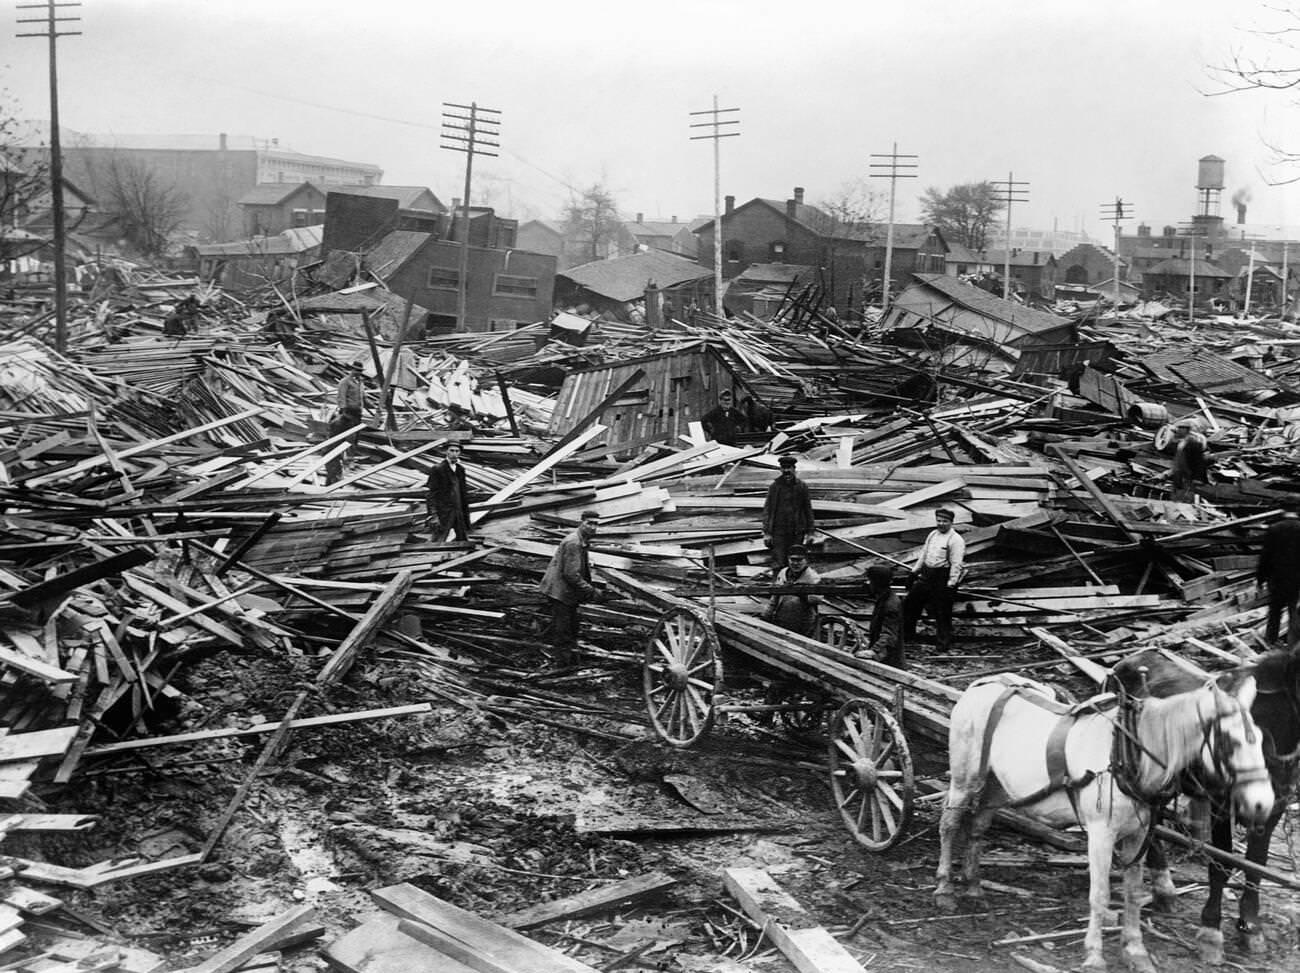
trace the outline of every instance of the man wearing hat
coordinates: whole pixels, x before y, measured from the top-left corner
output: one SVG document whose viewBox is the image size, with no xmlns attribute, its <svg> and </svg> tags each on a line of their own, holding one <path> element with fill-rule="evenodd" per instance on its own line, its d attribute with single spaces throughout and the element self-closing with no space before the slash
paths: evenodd
<svg viewBox="0 0 1300 973">
<path fill-rule="evenodd" d="M 364 384 L 363 364 L 359 361 L 353 361 L 349 365 L 337 389 L 336 410 L 329 424 L 329 437 L 336 436 L 361 423 L 362 419 Z M 344 450 L 326 463 L 326 483 L 334 483 L 341 477 L 344 461 L 348 451 Z M 356 440 L 354 436 L 350 443 Z"/>
<path fill-rule="evenodd" d="M 878 563 L 871 566 L 867 572 L 869 591 L 875 602 L 870 624 L 868 646 L 854 654 L 860 657 L 876 659 L 901 670 L 905 665 L 903 602 L 892 589 L 893 569 L 891 565 Z"/>
<path fill-rule="evenodd" d="M 435 541 L 443 541 L 451 531 L 457 541 L 468 541 L 469 515 L 468 492 L 465 468 L 461 462 L 462 446 L 459 442 L 452 442 L 446 447 L 444 459 L 432 467 L 427 478 L 426 510 L 431 534 Z"/>
<path fill-rule="evenodd" d="M 605 600 L 603 593 L 592 584 L 588 556 L 589 541 L 597 532 L 599 515 L 594 511 L 584 511 L 577 528 L 564 538 L 553 555 L 539 586 L 542 593 L 548 600 L 551 610 L 550 639 L 553 650 L 553 662 L 560 666 L 568 666 L 576 661 L 580 620 L 579 607 L 580 603 Z"/>
<path fill-rule="evenodd" d="M 701 425 L 707 437 L 719 443 L 732 446 L 736 445 L 739 433 L 745 431 L 745 416 L 733 403 L 733 393 L 728 389 L 723 389 L 719 394 L 719 404 L 701 417 Z"/>
<path fill-rule="evenodd" d="M 1175 446 L 1171 470 L 1171 483 L 1173 490 L 1173 500 L 1188 502 L 1192 498 L 1193 484 L 1208 482 L 1207 440 L 1201 431 L 1200 421 L 1194 416 L 1181 420 L 1175 427 Z"/>
<path fill-rule="evenodd" d="M 1300 497 L 1291 497 L 1283 502 L 1284 513 L 1282 517 L 1270 524 L 1265 533 L 1256 570 L 1257 583 L 1261 588 L 1267 584 L 1269 600 L 1265 639 L 1270 645 L 1281 635 L 1281 620 L 1284 609 L 1287 616 L 1287 643 L 1292 644 L 1300 634 L 1297 624 L 1297 603 L 1300 598 L 1300 517 L 1297 513 L 1300 508 Z"/>
<path fill-rule="evenodd" d="M 819 594 L 778 594 L 773 595 L 762 617 L 766 620 L 787 630 L 809 637 L 815 637 L 818 607 L 823 599 Z M 797 543 L 789 548 L 787 566 L 778 572 L 774 581 L 775 586 L 818 583 L 821 579 L 818 573 L 808 565 L 806 547 Z"/>
<path fill-rule="evenodd" d="M 965 541 L 953 528 L 955 515 L 949 508 L 940 508 L 935 512 L 936 528 L 929 533 L 913 569 L 913 582 L 904 603 L 904 633 L 908 641 L 916 639 L 916 626 L 923 612 L 928 609 L 936 628 L 936 647 L 941 653 L 951 649 L 952 633 L 951 612 L 956 589 L 964 573 Z"/>
<path fill-rule="evenodd" d="M 779 569 L 785 566 L 790 548 L 796 544 L 809 545 L 813 540 L 814 519 L 808 486 L 795 475 L 796 458 L 788 454 L 782 456 L 779 461 L 781 472 L 769 487 L 763 510 L 763 533 L 765 543 L 771 548 L 774 564 Z"/>
</svg>

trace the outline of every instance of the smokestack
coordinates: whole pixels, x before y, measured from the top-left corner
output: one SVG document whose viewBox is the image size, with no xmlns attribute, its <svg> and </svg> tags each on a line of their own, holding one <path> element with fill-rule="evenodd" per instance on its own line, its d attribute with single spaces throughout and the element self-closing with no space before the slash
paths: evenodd
<svg viewBox="0 0 1300 973">
<path fill-rule="evenodd" d="M 636 221 L 634 221 L 638 224 L 644 224 L 643 213 L 639 212 L 636 215 Z"/>
<path fill-rule="evenodd" d="M 675 224 L 678 222 L 678 218 L 675 214 L 671 218 L 671 223 Z"/>
<path fill-rule="evenodd" d="M 1231 203 L 1235 207 L 1237 214 L 1237 224 L 1242 225 L 1246 223 L 1247 205 L 1251 198 L 1251 194 L 1248 188 L 1241 188 L 1234 193 L 1231 199 Z"/>
<path fill-rule="evenodd" d="M 735 199 L 734 195 L 726 195 L 724 198 L 724 215 L 731 215 L 734 209 Z"/>
<path fill-rule="evenodd" d="M 223 151 L 227 150 L 227 133 L 221 132 L 223 133 L 219 133 L 219 149 Z"/>
<path fill-rule="evenodd" d="M 797 199 L 791 198 L 786 201 L 786 212 L 787 218 L 794 220 L 796 217 L 796 211 L 798 203 Z"/>
<path fill-rule="evenodd" d="M 1237 225 L 1244 225 L 1246 222 L 1246 218 L 1247 208 L 1245 203 L 1236 203 L 1237 217 Z"/>
<path fill-rule="evenodd" d="M 795 203 L 802 205 L 804 202 L 804 187 L 795 187 L 793 191 L 793 196 Z"/>
</svg>

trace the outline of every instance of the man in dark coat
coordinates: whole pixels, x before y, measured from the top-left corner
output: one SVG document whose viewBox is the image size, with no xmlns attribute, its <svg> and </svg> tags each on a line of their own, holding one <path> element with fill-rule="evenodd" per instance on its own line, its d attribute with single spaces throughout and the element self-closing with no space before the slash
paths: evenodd
<svg viewBox="0 0 1300 973">
<path fill-rule="evenodd" d="M 1179 422 L 1175 429 L 1175 446 L 1171 470 L 1171 482 L 1174 500 L 1185 502 L 1192 500 L 1194 484 L 1208 482 L 1207 440 L 1200 430 L 1199 421 L 1193 417 Z"/>
<path fill-rule="evenodd" d="M 1300 498 L 1288 500 L 1283 517 L 1271 524 L 1265 533 L 1256 572 L 1257 583 L 1262 587 L 1266 584 L 1269 592 L 1269 606 L 1266 628 L 1266 641 L 1272 644 L 1280 634 L 1282 611 L 1286 611 L 1288 620 L 1287 637 L 1288 644 L 1294 643 L 1300 634 L 1297 622 L 1297 602 L 1300 597 L 1300 516 L 1296 515 L 1300 507 Z"/>
<path fill-rule="evenodd" d="M 426 505 L 431 534 L 436 541 L 444 540 L 450 531 L 458 542 L 467 540 L 469 523 L 468 491 L 464 466 L 460 461 L 462 450 L 461 443 L 451 443 L 446 448 L 445 459 L 433 466 L 428 475 Z"/>
<path fill-rule="evenodd" d="M 870 624 L 868 646 L 854 654 L 860 657 L 876 659 L 901 670 L 905 665 L 903 602 L 892 589 L 893 569 L 889 564 L 874 564 L 868 570 L 869 591 L 875 602 Z"/>
<path fill-rule="evenodd" d="M 779 459 L 781 474 L 770 484 L 763 510 L 763 529 L 764 541 L 771 549 L 775 566 L 778 570 L 786 566 L 790 548 L 797 544 L 811 544 L 813 539 L 814 517 L 808 486 L 795 475 L 796 457 L 786 454 Z"/>
<path fill-rule="evenodd" d="M 733 392 L 724 388 L 719 394 L 719 404 L 701 417 L 701 424 L 707 437 L 722 444 L 734 446 L 737 442 L 738 434 L 746 430 L 745 416 L 733 403 Z"/>
<path fill-rule="evenodd" d="M 764 620 L 771 622 L 785 629 L 815 639 L 818 617 L 819 606 L 823 599 L 819 594 L 773 594 L 762 616 Z M 789 549 L 787 566 L 777 573 L 773 582 L 775 586 L 820 583 L 821 577 L 808 563 L 806 548 L 802 545 L 794 545 Z"/>
<path fill-rule="evenodd" d="M 585 511 L 582 516 L 579 526 L 562 541 L 552 557 L 539 587 L 542 593 L 548 600 L 552 615 L 549 635 L 553 651 L 553 661 L 560 666 L 571 665 L 576 661 L 580 620 L 578 607 L 581 603 L 603 600 L 603 593 L 592 584 L 588 556 L 588 544 L 597 531 L 599 515 L 592 511 Z"/>
<path fill-rule="evenodd" d="M 334 437 L 361 423 L 364 397 L 364 378 L 363 365 L 358 361 L 354 361 L 349 366 L 337 389 L 337 408 L 330 421 L 328 433 L 330 437 Z M 344 450 L 326 463 L 326 483 L 334 483 L 341 477 L 348 450 Z M 355 443 L 355 435 L 348 443 Z"/>
</svg>

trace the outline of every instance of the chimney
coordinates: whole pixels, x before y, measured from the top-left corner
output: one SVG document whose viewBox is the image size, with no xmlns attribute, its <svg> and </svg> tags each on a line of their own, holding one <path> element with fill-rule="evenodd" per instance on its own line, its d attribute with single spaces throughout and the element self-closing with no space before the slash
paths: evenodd
<svg viewBox="0 0 1300 973">
<path fill-rule="evenodd" d="M 643 213 L 639 212 L 636 215 L 636 221 L 635 219 L 636 224 L 643 224 L 644 222 Z"/>
<path fill-rule="evenodd" d="M 793 191 L 793 197 L 796 204 L 802 205 L 804 202 L 804 187 L 795 187 Z"/>
<path fill-rule="evenodd" d="M 797 199 L 791 198 L 786 201 L 786 214 L 787 218 L 792 220 L 796 219 L 796 210 L 798 203 Z"/>
<path fill-rule="evenodd" d="M 671 223 L 675 224 L 678 222 L 678 218 L 675 214 L 671 218 Z"/>
<path fill-rule="evenodd" d="M 227 133 L 221 132 L 223 133 L 219 133 L 219 149 L 223 151 L 227 150 Z"/>
<path fill-rule="evenodd" d="M 1143 223 L 1138 225 L 1137 232 L 1137 236 L 1140 238 L 1149 238 L 1151 235 L 1151 227 L 1148 225 Z"/>
<path fill-rule="evenodd" d="M 1240 202 L 1236 204 L 1237 218 L 1237 225 L 1243 225 L 1246 223 L 1246 216 L 1247 208 L 1245 202 Z"/>
<path fill-rule="evenodd" d="M 734 195 L 726 195 L 724 198 L 724 215 L 731 215 L 734 209 L 735 199 Z"/>
<path fill-rule="evenodd" d="M 451 211 L 454 213 L 458 212 L 461 208 L 461 199 L 458 197 L 452 197 Z"/>
<path fill-rule="evenodd" d="M 1037 265 L 1039 263 L 1039 259 L 1040 255 L 1039 251 L 1035 250 L 1033 254 L 1033 264 Z"/>
</svg>

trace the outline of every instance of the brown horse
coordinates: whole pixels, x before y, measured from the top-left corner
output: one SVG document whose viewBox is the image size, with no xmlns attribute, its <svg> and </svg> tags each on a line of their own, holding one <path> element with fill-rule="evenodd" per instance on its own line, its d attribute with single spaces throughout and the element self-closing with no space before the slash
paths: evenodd
<svg viewBox="0 0 1300 973">
<path fill-rule="evenodd" d="M 1294 648 L 1260 655 L 1250 666 L 1225 673 L 1222 678 L 1239 678 L 1241 674 L 1252 674 L 1256 690 L 1251 713 L 1263 736 L 1263 751 L 1276 801 L 1260 826 L 1248 831 L 1246 859 L 1265 866 L 1272 834 L 1286 806 L 1300 785 L 1300 649 Z M 1144 650 L 1128 657 L 1115 667 L 1114 675 L 1130 692 L 1164 696 L 1184 692 L 1200 683 L 1202 678 L 1155 650 Z M 1216 965 L 1223 962 L 1222 893 L 1233 869 L 1213 858 L 1209 864 L 1209 894 L 1201 915 L 1199 935 L 1202 961 Z M 1182 790 L 1190 796 L 1208 799 L 1211 811 L 1211 844 L 1222 851 L 1232 853 L 1232 811 L 1225 782 L 1200 774 L 1185 775 Z M 1263 938 L 1259 912 L 1259 876 L 1253 873 L 1245 874 L 1237 925 L 1244 951 L 1259 952 Z M 1157 842 L 1152 844 L 1148 857 L 1158 901 L 1165 905 L 1172 893 L 1167 859 Z"/>
</svg>

